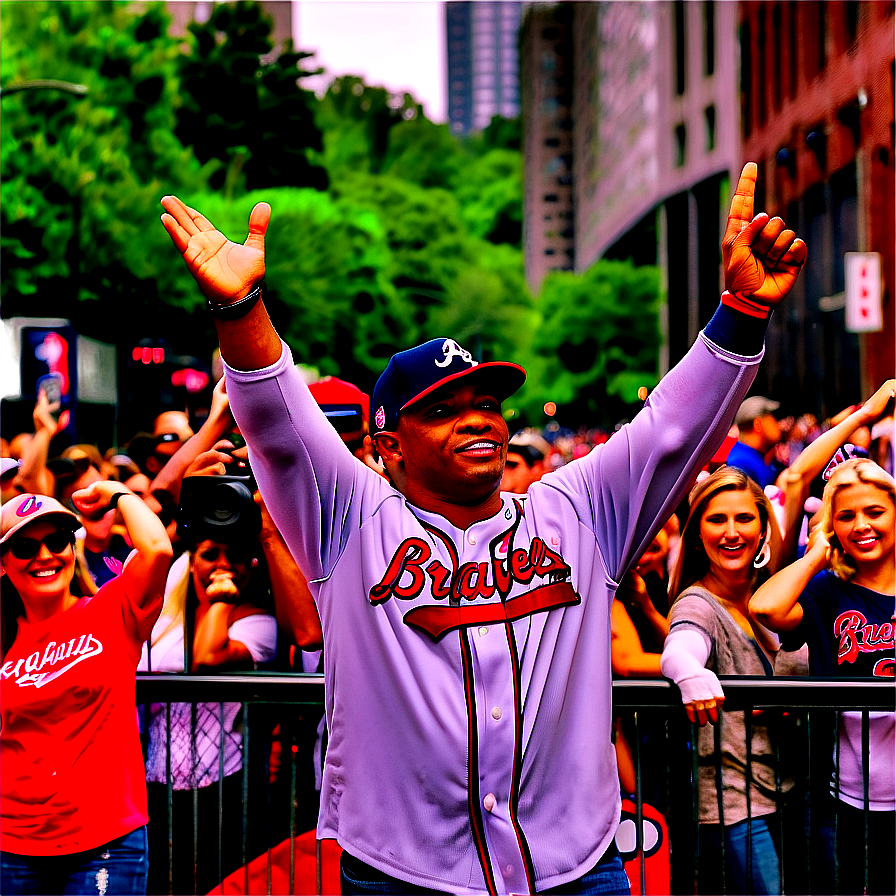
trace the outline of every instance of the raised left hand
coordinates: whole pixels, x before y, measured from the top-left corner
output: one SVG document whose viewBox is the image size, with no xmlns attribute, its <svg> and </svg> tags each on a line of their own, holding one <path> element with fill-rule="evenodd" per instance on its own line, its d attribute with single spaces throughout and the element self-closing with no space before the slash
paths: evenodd
<svg viewBox="0 0 896 896">
<path fill-rule="evenodd" d="M 72 502 L 78 513 L 87 520 L 98 520 L 110 511 L 109 503 L 114 493 L 132 494 L 129 489 L 121 483 L 110 480 L 102 480 L 93 483 L 85 488 L 75 491 L 71 497 Z"/>
<path fill-rule="evenodd" d="M 754 215 L 754 198 L 758 167 L 752 161 L 744 166 L 731 205 L 722 246 L 725 286 L 730 293 L 764 306 L 775 307 L 785 298 L 792 288 L 807 257 L 807 246 L 779 217 L 771 218 L 764 212 Z"/>
</svg>

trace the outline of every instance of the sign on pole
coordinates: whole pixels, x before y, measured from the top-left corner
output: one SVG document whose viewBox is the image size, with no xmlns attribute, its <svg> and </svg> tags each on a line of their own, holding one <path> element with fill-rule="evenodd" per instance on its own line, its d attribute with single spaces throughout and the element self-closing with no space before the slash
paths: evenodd
<svg viewBox="0 0 896 896">
<path fill-rule="evenodd" d="M 850 332 L 875 332 L 883 329 L 882 304 L 881 255 L 874 252 L 847 252 L 845 256 L 846 308 L 846 330 Z"/>
</svg>

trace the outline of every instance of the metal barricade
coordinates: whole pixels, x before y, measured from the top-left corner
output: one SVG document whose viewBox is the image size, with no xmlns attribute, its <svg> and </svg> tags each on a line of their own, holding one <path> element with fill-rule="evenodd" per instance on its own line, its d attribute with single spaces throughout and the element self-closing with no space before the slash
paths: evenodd
<svg viewBox="0 0 896 896">
<path fill-rule="evenodd" d="M 311 827 L 308 790 L 299 783 L 311 774 L 316 724 L 293 725 L 300 716 L 312 724 L 323 712 L 323 675 L 256 673 L 215 675 L 137 674 L 137 701 L 144 707 L 162 703 L 170 721 L 171 704 L 216 705 L 222 722 L 226 705 L 241 704 L 242 771 L 241 846 L 237 855 L 224 856 L 237 870 L 227 874 L 221 861 L 216 879 L 225 883 L 213 893 L 338 893 L 338 866 L 322 873 L 319 843 L 309 880 L 307 846 L 295 838 Z M 664 680 L 620 680 L 613 683 L 614 712 L 623 715 L 632 740 L 636 787 L 625 806 L 624 843 L 618 838 L 634 893 L 707 893 L 699 832 L 697 726 L 687 723 L 676 687 Z M 786 717 L 786 735 L 775 746 L 775 777 L 778 793 L 783 796 L 783 778 L 794 778 L 789 811 L 777 813 L 776 839 L 780 854 L 782 892 L 838 893 L 837 877 L 812 889 L 814 857 L 802 832 L 812 805 L 802 802 L 811 789 L 828 783 L 812 779 L 830 758 L 817 735 L 820 727 L 827 731 L 839 710 L 894 711 L 894 683 L 880 680 L 824 681 L 806 678 L 754 679 L 722 676 L 726 711 L 745 712 L 749 744 L 754 709 Z M 175 795 L 169 777 L 166 818 L 150 817 L 150 826 L 167 825 L 169 892 L 182 892 L 172 889 Z M 219 847 L 225 825 L 223 747 L 216 785 Z M 280 772 L 272 782 L 270 736 L 280 722 Z M 192 823 L 194 872 L 199 835 L 198 799 L 194 793 Z M 259 776 L 250 764 L 263 763 L 265 775 Z M 724 866 L 718 892 L 726 892 Z"/>
</svg>

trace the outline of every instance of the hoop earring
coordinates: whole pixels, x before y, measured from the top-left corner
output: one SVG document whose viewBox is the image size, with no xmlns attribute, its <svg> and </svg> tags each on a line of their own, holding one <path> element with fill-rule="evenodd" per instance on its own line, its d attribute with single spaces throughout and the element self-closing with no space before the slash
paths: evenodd
<svg viewBox="0 0 896 896">
<path fill-rule="evenodd" d="M 758 570 L 766 566 L 770 560 L 771 556 L 771 550 L 767 532 L 763 542 L 763 543 L 755 557 L 753 563 L 754 568 Z"/>
</svg>

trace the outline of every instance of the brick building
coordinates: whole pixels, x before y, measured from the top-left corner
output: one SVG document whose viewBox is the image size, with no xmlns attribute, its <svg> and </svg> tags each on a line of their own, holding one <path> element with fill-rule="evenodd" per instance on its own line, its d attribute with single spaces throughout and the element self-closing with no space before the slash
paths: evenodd
<svg viewBox="0 0 896 896">
<path fill-rule="evenodd" d="M 740 4 L 742 158 L 757 160 L 760 170 L 757 207 L 779 214 L 807 240 L 810 258 L 795 294 L 773 322 L 765 361 L 760 372 L 766 391 L 791 401 L 799 408 L 829 415 L 868 394 L 894 372 L 894 240 L 894 2 L 748 2 Z M 845 330 L 844 291 L 844 253 L 852 251 L 878 252 L 882 256 L 884 330 L 860 335 Z"/>
</svg>

